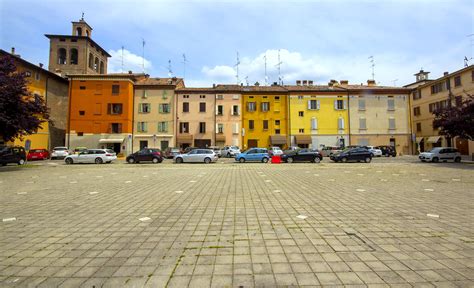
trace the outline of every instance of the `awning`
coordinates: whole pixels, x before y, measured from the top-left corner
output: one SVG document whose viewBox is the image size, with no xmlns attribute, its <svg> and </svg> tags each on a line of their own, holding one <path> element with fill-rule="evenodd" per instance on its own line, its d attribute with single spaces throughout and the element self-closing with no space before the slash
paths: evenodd
<svg viewBox="0 0 474 288">
<path fill-rule="evenodd" d="M 272 135 L 271 134 L 270 139 L 271 144 L 278 145 L 283 145 L 287 143 L 286 135 Z"/>
<path fill-rule="evenodd" d="M 416 143 L 421 143 L 422 142 L 424 138 L 422 137 L 416 137 Z"/>
<path fill-rule="evenodd" d="M 310 144 L 312 143 L 312 139 L 310 135 L 295 135 L 295 140 L 296 144 Z"/>
<path fill-rule="evenodd" d="M 436 143 L 440 140 L 441 136 L 432 136 L 428 138 L 427 142 L 430 143 Z"/>
<path fill-rule="evenodd" d="M 124 140 L 124 138 L 120 139 L 101 139 L 100 138 L 99 143 L 122 143 Z"/>
<path fill-rule="evenodd" d="M 189 134 L 182 134 L 177 136 L 177 142 L 184 143 L 188 143 L 192 144 L 193 140 L 193 135 Z"/>
<path fill-rule="evenodd" d="M 226 137 L 225 135 L 220 133 L 221 134 L 216 134 L 216 142 L 225 142 L 226 138 Z"/>
</svg>

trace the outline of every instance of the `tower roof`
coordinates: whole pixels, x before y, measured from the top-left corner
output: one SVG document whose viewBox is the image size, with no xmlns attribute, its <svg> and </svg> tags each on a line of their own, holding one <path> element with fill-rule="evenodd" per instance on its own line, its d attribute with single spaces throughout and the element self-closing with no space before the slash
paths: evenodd
<svg viewBox="0 0 474 288">
<path fill-rule="evenodd" d="M 111 55 L 104 49 L 102 47 L 89 37 L 85 36 L 81 36 L 65 35 L 46 34 L 45 34 L 46 37 L 50 39 L 62 38 L 79 39 L 84 39 L 87 41 L 89 41 L 102 52 L 108 57 L 111 57 Z"/>
</svg>

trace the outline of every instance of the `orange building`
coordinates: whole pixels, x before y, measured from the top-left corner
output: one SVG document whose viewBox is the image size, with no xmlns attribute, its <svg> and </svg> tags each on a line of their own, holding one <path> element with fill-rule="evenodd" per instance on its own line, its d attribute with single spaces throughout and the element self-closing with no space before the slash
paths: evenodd
<svg viewBox="0 0 474 288">
<path fill-rule="evenodd" d="M 97 148 L 108 148 L 112 149 L 118 153 L 126 155 L 131 153 L 133 125 L 133 104 L 134 90 L 133 86 L 136 79 L 143 77 L 143 74 L 108 74 L 106 75 L 70 75 L 70 89 L 69 93 L 70 97 L 68 132 L 66 141 L 66 145 L 71 149 L 78 147 Z"/>
</svg>

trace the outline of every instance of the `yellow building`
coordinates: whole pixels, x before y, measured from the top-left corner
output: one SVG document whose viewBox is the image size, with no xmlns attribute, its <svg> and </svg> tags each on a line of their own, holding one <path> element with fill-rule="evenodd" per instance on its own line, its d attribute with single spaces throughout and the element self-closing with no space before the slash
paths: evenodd
<svg viewBox="0 0 474 288">
<path fill-rule="evenodd" d="M 341 88 L 335 87 L 332 82 L 328 85 L 308 85 L 309 81 L 297 81 L 297 86 L 284 86 L 288 90 L 289 98 L 289 117 L 291 141 L 291 145 L 306 148 L 313 148 L 318 149 L 323 146 L 340 146 L 349 145 L 348 136 L 349 127 L 348 122 L 348 98 L 346 90 Z"/>
<path fill-rule="evenodd" d="M 60 146 L 64 145 L 65 132 L 67 115 L 68 100 L 68 81 L 61 77 L 44 69 L 41 64 L 38 66 L 27 61 L 15 54 L 14 47 L 10 53 L 0 49 L 0 57 L 8 56 L 12 57 L 16 66 L 18 72 L 26 73 L 28 81 L 28 90 L 34 95 L 39 95 L 44 98 L 50 111 L 50 118 L 53 123 L 43 122 L 37 132 L 31 135 L 27 135 L 21 139 L 17 139 L 5 144 L 14 145 L 25 146 L 26 139 L 31 141 L 31 149 L 52 149 L 52 146 Z"/>
<path fill-rule="evenodd" d="M 282 148 L 288 147 L 288 119 L 287 92 L 285 88 L 280 86 L 248 86 L 242 88 L 242 147 L 244 150 L 249 148 L 256 147 L 267 148 L 273 146 L 278 146 Z"/>
</svg>

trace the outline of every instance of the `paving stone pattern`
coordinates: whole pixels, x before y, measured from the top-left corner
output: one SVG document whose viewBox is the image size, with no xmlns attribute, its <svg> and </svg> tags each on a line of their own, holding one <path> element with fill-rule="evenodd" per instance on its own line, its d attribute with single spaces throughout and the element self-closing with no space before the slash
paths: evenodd
<svg viewBox="0 0 474 288">
<path fill-rule="evenodd" d="M 474 287 L 474 166 L 467 164 L 432 164 L 403 161 L 397 158 L 369 163 L 339 164 L 326 162 L 319 164 L 241 164 L 224 161 L 214 164 L 157 164 L 129 165 L 122 163 L 98 165 L 44 165 L 32 168 L 0 167 L 0 218 L 8 220 L 0 222 L 0 287 L 273 287 L 277 286 L 418 287 Z"/>
</svg>

